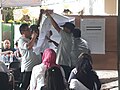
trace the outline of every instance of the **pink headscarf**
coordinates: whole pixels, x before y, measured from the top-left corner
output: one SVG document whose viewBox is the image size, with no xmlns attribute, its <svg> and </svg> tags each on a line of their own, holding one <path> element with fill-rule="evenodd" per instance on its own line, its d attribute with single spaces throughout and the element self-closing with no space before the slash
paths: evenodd
<svg viewBox="0 0 120 90">
<path fill-rule="evenodd" d="M 43 51 L 42 62 L 45 66 L 46 65 L 47 68 L 54 66 L 58 66 L 56 63 L 56 52 L 52 49 L 48 48 L 46 49 L 45 49 L 44 53 Z"/>
</svg>

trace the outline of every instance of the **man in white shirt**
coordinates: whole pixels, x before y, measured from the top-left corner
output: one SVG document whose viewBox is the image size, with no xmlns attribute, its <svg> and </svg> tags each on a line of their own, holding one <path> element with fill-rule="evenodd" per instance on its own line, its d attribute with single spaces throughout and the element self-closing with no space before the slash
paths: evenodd
<svg viewBox="0 0 120 90">
<path fill-rule="evenodd" d="M 74 28 L 76 26 L 72 23 L 70 22 L 66 22 L 64 25 L 60 26 L 64 28 L 63 29 L 59 27 L 59 26 L 50 14 L 50 12 L 48 11 L 46 11 L 47 15 L 50 19 L 52 24 L 54 27 L 58 32 L 61 36 L 61 40 L 59 44 L 57 52 L 57 56 L 56 63 L 61 65 L 70 66 L 71 66 L 71 59 L 70 55 L 72 44 L 72 36 L 71 32 Z"/>
<path fill-rule="evenodd" d="M 31 72 L 32 74 L 32 69 L 35 65 L 40 64 L 40 61 L 37 57 L 35 53 L 34 51 L 33 53 L 33 48 L 35 41 L 37 37 L 37 34 L 34 30 L 32 34 L 30 31 L 30 29 L 28 25 L 29 24 L 22 24 L 19 29 L 20 29 L 20 32 L 22 36 L 19 38 L 18 44 L 20 52 L 22 57 L 21 64 L 21 71 L 23 76 L 22 79 L 22 84 L 21 88 L 25 89 L 26 90 L 30 82 Z"/>
</svg>

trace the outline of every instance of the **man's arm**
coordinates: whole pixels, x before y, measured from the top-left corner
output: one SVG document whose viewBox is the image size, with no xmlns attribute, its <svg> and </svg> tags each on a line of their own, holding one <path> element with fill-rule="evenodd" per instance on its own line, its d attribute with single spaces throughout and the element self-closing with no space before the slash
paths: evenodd
<svg viewBox="0 0 120 90">
<path fill-rule="evenodd" d="M 49 11 L 46 11 L 46 15 L 49 17 L 54 28 L 55 28 L 59 33 L 61 29 L 54 19 L 51 17 L 53 16 L 51 16 Z"/>
<path fill-rule="evenodd" d="M 28 49 L 32 49 L 32 47 L 33 47 L 37 37 L 37 34 L 34 30 L 32 36 L 32 37 L 30 41 L 30 42 L 27 43 L 27 47 Z"/>
<path fill-rule="evenodd" d="M 5 54 L 3 55 L 8 55 L 13 54 L 13 51 L 9 50 L 7 51 L 0 52 L 1 55 Z"/>
<path fill-rule="evenodd" d="M 45 38 L 49 41 L 47 42 L 52 42 L 57 48 L 59 44 L 53 40 L 46 36 Z"/>
<path fill-rule="evenodd" d="M 37 24 L 38 28 L 40 25 L 40 23 L 42 19 L 42 15 L 44 12 L 43 8 L 42 10 L 41 8 L 39 18 Z"/>
<path fill-rule="evenodd" d="M 32 49 L 32 47 L 33 47 L 38 35 L 36 35 L 38 34 L 34 31 L 33 30 L 32 37 L 29 43 L 27 43 L 27 47 L 28 49 Z M 42 8 L 40 11 L 39 19 L 37 23 L 38 28 L 40 25 L 40 23 L 42 19 L 42 15 L 44 12 L 44 10 Z"/>
<path fill-rule="evenodd" d="M 53 44 L 54 44 L 57 48 L 59 44 L 53 40 L 51 40 Z"/>
</svg>

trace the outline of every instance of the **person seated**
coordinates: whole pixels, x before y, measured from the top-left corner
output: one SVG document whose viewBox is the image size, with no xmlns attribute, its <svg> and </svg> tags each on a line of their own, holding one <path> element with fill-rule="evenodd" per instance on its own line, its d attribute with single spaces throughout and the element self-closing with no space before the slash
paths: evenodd
<svg viewBox="0 0 120 90">
<path fill-rule="evenodd" d="M 0 76 L 1 78 L 0 77 L 0 82 L 1 84 L 0 85 L 1 85 L 3 86 L 1 86 L 0 87 L 0 90 L 2 89 L 3 90 L 3 88 L 3 87 L 8 89 L 4 89 L 5 90 L 12 90 L 14 81 L 14 76 L 13 75 L 9 70 L 5 64 L 1 61 L 0 62 L 0 73 L 1 74 L 3 75 L 2 76 L 0 74 Z M 4 78 L 3 74 L 6 76 Z M 2 77 L 3 76 L 3 79 Z"/>
<path fill-rule="evenodd" d="M 2 72 L 7 73 L 7 74 L 9 77 L 9 82 L 10 80 L 11 82 L 12 74 L 5 64 L 1 61 L 0 62 L 0 72 Z"/>
<path fill-rule="evenodd" d="M 56 54 L 54 50 L 49 48 L 48 48 L 44 50 L 46 51 L 43 52 L 42 59 L 42 63 L 33 67 L 32 72 L 30 83 L 30 90 L 40 90 L 43 85 L 44 87 L 44 79 L 45 71 L 49 68 L 55 66 L 56 66 L 60 67 L 61 70 L 62 72 L 62 74 L 65 80 L 65 75 L 63 70 L 62 67 L 61 68 L 60 66 L 56 64 Z"/>
<path fill-rule="evenodd" d="M 69 78 L 68 83 L 69 81 L 70 85 L 69 88 L 75 90 L 100 90 L 101 86 L 101 82 L 100 82 L 99 78 L 94 70 L 93 71 L 92 64 L 92 59 L 90 55 L 85 53 L 83 53 L 78 57 L 78 61 L 76 67 L 72 70 L 70 75 Z"/>
<path fill-rule="evenodd" d="M 14 54 L 12 53 L 16 50 L 11 48 L 11 44 L 9 40 L 8 41 L 7 39 L 3 41 L 3 48 L 1 54 L 9 54 L 7 55 Z"/>
<path fill-rule="evenodd" d="M 14 57 L 14 53 L 15 49 L 10 47 L 12 46 L 11 45 L 10 40 L 6 40 L 8 39 L 4 40 L 3 45 L 2 53 L 1 51 L 0 53 L 2 57 L 2 59 L 6 60 L 5 59 L 7 60 L 2 62 L 8 62 L 10 59 L 11 57 L 12 61 L 10 62 L 12 62 L 14 58 L 12 57 Z"/>
<path fill-rule="evenodd" d="M 68 89 L 64 81 L 64 79 L 61 71 L 59 67 L 57 66 L 52 66 L 54 67 L 50 67 L 47 71 L 46 69 L 45 76 L 45 85 L 40 89 L 43 90 L 68 90 Z"/>
<path fill-rule="evenodd" d="M 9 76 L 10 72 L 6 65 L 1 61 L 0 62 L 0 72 L 4 72 L 8 74 Z"/>
</svg>

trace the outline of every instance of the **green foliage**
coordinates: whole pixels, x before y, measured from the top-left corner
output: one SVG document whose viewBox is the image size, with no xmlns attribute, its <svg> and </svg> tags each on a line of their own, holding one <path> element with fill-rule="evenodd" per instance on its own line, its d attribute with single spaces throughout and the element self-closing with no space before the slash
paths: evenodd
<svg viewBox="0 0 120 90">
<path fill-rule="evenodd" d="M 2 14 L 4 18 L 3 18 L 5 23 L 8 23 L 9 20 L 13 20 L 14 22 L 13 11 L 13 10 L 17 8 L 22 8 L 20 7 L 4 7 L 2 10 Z"/>
<path fill-rule="evenodd" d="M 2 13 L 4 17 L 4 22 L 8 22 L 9 20 L 13 20 L 13 12 L 14 8 L 6 7 L 4 9 L 3 7 Z"/>
<path fill-rule="evenodd" d="M 4 23 L 13 23 L 17 24 L 26 23 L 30 24 L 33 23 L 35 24 L 37 21 L 38 20 L 34 20 L 34 23 L 31 19 L 30 21 L 30 16 L 26 15 L 23 15 L 22 19 L 18 21 L 16 21 L 14 20 L 13 11 L 15 9 L 21 9 L 23 7 L 4 7 L 2 10 L 3 19 Z"/>
</svg>

